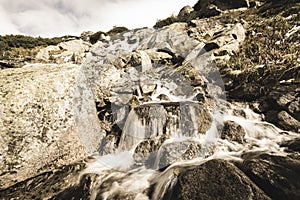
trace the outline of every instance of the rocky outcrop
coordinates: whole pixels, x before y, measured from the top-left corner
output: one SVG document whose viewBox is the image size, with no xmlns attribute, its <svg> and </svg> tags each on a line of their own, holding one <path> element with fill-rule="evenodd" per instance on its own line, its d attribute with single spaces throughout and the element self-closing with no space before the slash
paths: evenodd
<svg viewBox="0 0 300 200">
<path fill-rule="evenodd" d="M 0 157 L 1 161 L 0 188 L 8 187 L 15 183 L 37 175 L 46 171 L 52 170 L 60 166 L 72 163 L 78 159 L 82 159 L 90 153 L 97 149 L 101 139 L 102 133 L 97 120 L 95 106 L 92 94 L 87 85 L 85 77 L 81 72 L 79 66 L 67 64 L 63 65 L 39 65 L 30 67 L 15 69 L 8 69 L 0 71 Z"/>
<path fill-rule="evenodd" d="M 68 63 L 81 64 L 89 51 L 91 47 L 91 44 L 82 40 L 69 40 L 71 41 L 62 42 L 55 46 L 52 45 L 42 49 L 37 53 L 36 58 L 38 60 L 46 61 L 47 62 L 60 64 L 63 63 Z"/>
</svg>

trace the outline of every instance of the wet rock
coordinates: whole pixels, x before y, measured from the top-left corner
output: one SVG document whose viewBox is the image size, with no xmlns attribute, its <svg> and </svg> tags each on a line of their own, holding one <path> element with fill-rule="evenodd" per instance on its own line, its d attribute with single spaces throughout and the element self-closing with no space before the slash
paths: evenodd
<svg viewBox="0 0 300 200">
<path fill-rule="evenodd" d="M 286 141 L 281 144 L 282 147 L 286 147 L 289 152 L 291 151 L 300 152 L 300 138 L 298 138 L 290 141 Z"/>
<path fill-rule="evenodd" d="M 52 170 L 60 166 L 69 164 L 79 159 L 83 158 L 89 153 L 97 149 L 103 135 L 98 123 L 92 93 L 86 83 L 85 77 L 80 71 L 80 67 L 76 65 L 66 64 L 64 65 L 40 65 L 32 67 L 2 70 L 0 73 L 0 132 L 3 133 L 0 137 L 0 166 L 1 170 L 0 181 L 0 188 L 7 187 L 15 183 L 37 175 L 43 172 Z"/>
<path fill-rule="evenodd" d="M 212 155 L 214 151 L 214 145 L 209 143 L 207 144 L 201 144 L 198 142 L 190 140 L 184 140 L 186 141 L 179 142 L 175 142 L 164 144 L 159 150 L 159 154 L 156 155 L 156 159 L 155 166 L 154 168 L 158 169 L 162 169 L 176 162 L 183 161 L 191 160 L 197 158 L 205 158 Z"/>
<path fill-rule="evenodd" d="M 238 167 L 258 186 L 269 196 L 273 199 L 300 199 L 300 183 L 298 177 L 300 173 L 300 166 L 299 157 L 293 158 L 286 156 L 285 157 L 265 154 L 247 154 L 243 156 L 244 160 L 242 163 L 238 164 Z"/>
<path fill-rule="evenodd" d="M 278 118 L 280 121 L 278 122 L 280 126 L 286 130 L 292 130 L 296 132 L 300 132 L 300 122 L 292 117 L 292 116 L 285 111 L 282 111 L 278 113 Z"/>
<path fill-rule="evenodd" d="M 163 136 L 154 137 L 156 138 L 147 139 L 143 141 L 136 147 L 134 157 L 135 160 L 137 165 L 144 165 L 150 168 L 153 168 L 154 166 L 158 150 L 166 139 L 168 139 L 168 136 L 162 135 Z"/>
<path fill-rule="evenodd" d="M 288 105 L 288 111 L 294 116 L 296 120 L 300 121 L 300 97 L 298 97 Z"/>
<path fill-rule="evenodd" d="M 243 127 L 235 122 L 233 121 L 226 121 L 224 124 L 223 129 L 221 133 L 221 138 L 223 139 L 227 139 L 229 141 L 234 141 L 239 143 L 243 143 L 244 142 L 244 138 L 246 133 Z"/>
<path fill-rule="evenodd" d="M 168 191 L 164 197 L 164 199 L 180 199 L 184 200 L 201 199 L 269 199 L 262 190 L 257 187 L 245 174 L 231 163 L 227 161 L 221 160 L 210 160 L 203 164 L 196 166 L 189 167 L 183 168 L 178 169 L 179 173 L 177 180 L 172 189 Z"/>
</svg>

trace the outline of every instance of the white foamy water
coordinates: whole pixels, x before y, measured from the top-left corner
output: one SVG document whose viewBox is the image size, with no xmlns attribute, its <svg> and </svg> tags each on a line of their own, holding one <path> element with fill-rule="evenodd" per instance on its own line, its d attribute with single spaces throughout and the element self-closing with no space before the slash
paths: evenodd
<svg viewBox="0 0 300 200">
<path fill-rule="evenodd" d="M 174 172 L 176 166 L 186 166 L 199 165 L 212 159 L 238 160 L 242 160 L 241 155 L 248 152 L 265 152 L 277 155 L 287 155 L 279 144 L 284 141 L 297 137 L 295 133 L 289 132 L 287 133 L 269 123 L 260 120 L 260 116 L 255 113 L 246 107 L 239 110 L 247 110 L 246 115 L 242 116 L 232 115 L 232 111 L 240 108 L 233 106 L 227 113 L 211 115 L 215 118 L 210 128 L 205 135 L 195 136 L 191 137 L 177 136 L 172 137 L 164 141 L 157 152 L 156 157 L 153 162 L 153 168 L 139 167 L 135 167 L 135 163 L 133 156 L 136 145 L 132 145 L 131 151 L 119 151 L 114 154 L 96 157 L 95 161 L 89 164 L 83 174 L 96 174 L 96 181 L 92 187 L 93 194 L 92 199 L 99 195 L 104 199 L 110 199 L 119 194 L 132 196 L 136 199 L 161 199 L 164 194 L 176 181 L 176 171 Z M 221 124 L 228 120 L 233 121 L 240 125 L 244 128 L 246 133 L 245 138 L 245 142 L 242 144 L 224 139 L 219 138 L 220 133 L 217 127 Z M 185 148 L 190 145 L 180 145 L 184 143 L 189 144 L 201 144 L 204 150 L 202 154 L 191 160 L 186 160 L 180 158 L 185 152 Z M 177 158 L 174 162 L 169 164 L 168 168 L 161 172 L 156 170 L 160 169 L 159 164 L 163 156 L 162 154 L 168 145 L 175 145 L 167 150 L 177 152 L 171 156 Z M 156 184 L 152 197 L 148 197 L 148 191 L 151 184 Z M 132 119 L 131 124 L 135 125 L 137 122 Z M 126 131 L 137 131 L 136 129 L 132 130 L 126 128 Z M 142 140 L 142 135 L 138 140 Z"/>
</svg>

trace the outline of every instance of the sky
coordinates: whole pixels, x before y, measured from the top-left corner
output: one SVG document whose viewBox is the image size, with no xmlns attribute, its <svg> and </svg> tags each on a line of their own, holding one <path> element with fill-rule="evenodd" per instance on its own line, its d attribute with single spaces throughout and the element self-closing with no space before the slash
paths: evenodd
<svg viewBox="0 0 300 200">
<path fill-rule="evenodd" d="M 193 6 L 198 0 L 0 0 L 0 35 L 13 34 L 21 34 L 33 36 L 50 37 L 68 35 L 73 35 L 78 36 L 84 31 L 108 31 L 114 26 L 124 26 L 130 29 L 135 28 L 148 27 L 152 27 L 158 19 L 163 19 L 173 14 L 177 15 L 181 8 L 187 5 Z"/>
</svg>

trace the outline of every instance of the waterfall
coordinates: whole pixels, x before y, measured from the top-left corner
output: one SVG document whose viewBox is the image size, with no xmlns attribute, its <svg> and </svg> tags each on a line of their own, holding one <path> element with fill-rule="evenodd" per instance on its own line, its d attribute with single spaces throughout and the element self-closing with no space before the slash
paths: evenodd
<svg viewBox="0 0 300 200">
<path fill-rule="evenodd" d="M 279 155 L 286 154 L 278 143 L 296 137 L 294 133 L 290 132 L 285 133 L 273 125 L 264 121 L 262 116 L 254 112 L 245 104 L 228 103 L 224 97 L 224 90 L 221 78 L 216 67 L 212 63 L 208 54 L 203 53 L 203 44 L 177 34 L 171 34 L 170 31 L 160 30 L 156 32 L 146 29 L 135 32 L 135 37 L 140 37 L 137 43 L 132 44 L 126 43 L 130 34 L 124 34 L 125 40 L 115 40 L 114 46 L 125 46 L 130 53 L 135 50 L 140 53 L 142 70 L 136 65 L 137 61 L 130 65 L 131 59 L 126 61 L 129 66 L 126 70 L 125 58 L 133 58 L 127 55 L 122 59 L 123 65 L 114 68 L 124 80 L 109 81 L 103 88 L 97 88 L 93 90 L 98 96 L 105 95 L 100 92 L 116 88 L 120 91 L 133 91 L 133 95 L 116 94 L 105 94 L 111 99 L 117 99 L 122 95 L 122 101 L 118 101 L 118 105 L 113 109 L 118 113 L 118 109 L 129 109 L 115 124 L 124 123 L 120 128 L 119 140 L 115 151 L 107 155 L 94 155 L 95 161 L 89 164 L 82 175 L 95 175 L 91 189 L 93 199 L 161 199 L 172 189 L 177 180 L 178 169 L 185 167 L 202 164 L 212 159 L 241 160 L 242 153 L 261 151 Z M 153 55 L 148 55 L 148 48 L 160 49 L 163 53 L 172 52 L 172 60 L 159 60 L 171 66 L 154 65 L 159 56 L 163 56 L 160 51 Z M 98 59 L 106 59 L 106 53 L 112 55 L 111 48 L 107 49 L 101 46 L 94 53 Z M 86 73 L 91 75 L 91 66 L 96 67 L 97 63 L 91 58 L 91 65 L 87 63 Z M 100 76 L 108 77 L 111 75 L 101 71 Z M 118 51 L 117 55 L 111 57 L 121 56 L 122 51 Z M 134 72 L 134 78 L 130 78 L 130 72 Z M 116 60 L 106 61 L 110 64 Z M 174 36 L 178 41 L 174 42 Z M 94 71 L 99 72 L 101 68 Z"/>
</svg>

